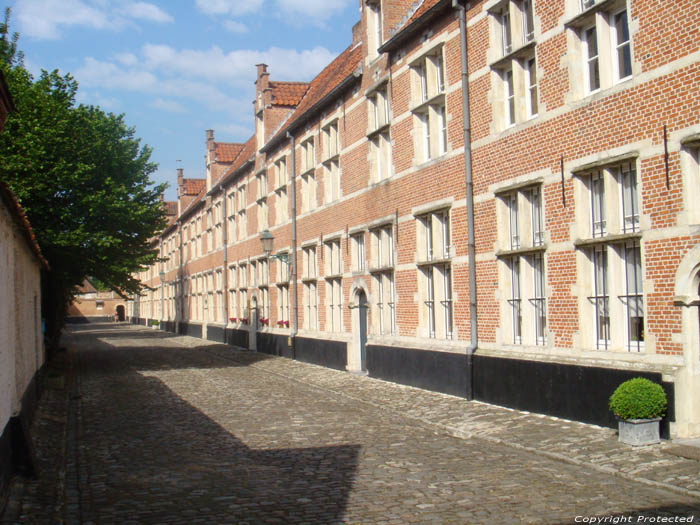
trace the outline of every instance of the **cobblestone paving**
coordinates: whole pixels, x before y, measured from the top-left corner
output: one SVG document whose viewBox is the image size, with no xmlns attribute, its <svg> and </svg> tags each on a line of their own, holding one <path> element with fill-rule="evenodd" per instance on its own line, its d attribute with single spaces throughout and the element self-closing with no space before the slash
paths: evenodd
<svg viewBox="0 0 700 525">
<path fill-rule="evenodd" d="M 679 516 L 700 522 L 699 462 L 666 454 L 664 445 L 634 449 L 618 444 L 613 431 L 500 408 L 288 360 L 233 350 L 226 346 L 130 326 L 91 325 L 72 329 L 67 338 L 75 371 L 63 398 L 53 390 L 44 399 L 34 427 L 38 451 L 65 441 L 64 457 L 51 472 L 48 449 L 42 479 L 16 485 L 2 522 L 65 523 L 574 523 L 576 516 L 636 516 Z"/>
</svg>

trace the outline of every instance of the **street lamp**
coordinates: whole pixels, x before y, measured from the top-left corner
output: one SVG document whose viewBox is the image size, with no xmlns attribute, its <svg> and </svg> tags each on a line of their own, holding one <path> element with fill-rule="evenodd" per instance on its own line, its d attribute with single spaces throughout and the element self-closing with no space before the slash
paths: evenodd
<svg viewBox="0 0 700 525">
<path fill-rule="evenodd" d="M 273 255 L 271 253 L 273 248 L 274 238 L 267 228 L 261 234 L 260 239 L 262 247 L 262 250 L 268 258 L 281 260 L 284 264 L 288 264 L 289 260 L 288 254 L 284 253 Z"/>
</svg>

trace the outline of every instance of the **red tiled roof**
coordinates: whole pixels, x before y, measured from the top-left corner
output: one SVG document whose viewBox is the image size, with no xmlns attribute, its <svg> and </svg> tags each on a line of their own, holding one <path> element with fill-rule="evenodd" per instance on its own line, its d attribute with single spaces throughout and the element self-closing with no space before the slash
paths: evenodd
<svg viewBox="0 0 700 525">
<path fill-rule="evenodd" d="M 187 178 L 183 180 L 184 195 L 197 195 L 206 185 L 206 179 L 191 179 Z"/>
<path fill-rule="evenodd" d="M 222 180 L 229 175 L 234 172 L 238 169 L 248 160 L 255 154 L 256 144 L 256 139 L 253 135 L 243 146 L 244 146 L 237 158 L 232 165 L 218 180 Z"/>
<path fill-rule="evenodd" d="M 344 51 L 335 59 L 318 75 L 313 79 L 307 92 L 287 121 L 287 123 L 272 139 L 279 137 L 287 128 L 301 117 L 315 104 L 340 84 L 344 80 L 354 72 L 356 71 L 362 60 L 362 46 L 358 45 L 354 45 L 349 47 Z"/>
<path fill-rule="evenodd" d="M 43 269 L 49 269 L 48 263 L 42 254 L 39 246 L 30 224 L 19 202 L 14 194 L 6 184 L 0 181 L 0 199 L 4 202 L 17 226 L 19 227 L 30 249 L 37 258 Z"/>
<path fill-rule="evenodd" d="M 274 105 L 289 106 L 297 106 L 309 88 L 310 84 L 305 82 L 294 82 L 270 81 L 269 85 L 272 90 L 272 102 Z"/>
<path fill-rule="evenodd" d="M 227 163 L 233 162 L 243 148 L 244 144 L 233 143 L 215 142 L 215 146 L 216 158 L 218 162 Z"/>
</svg>

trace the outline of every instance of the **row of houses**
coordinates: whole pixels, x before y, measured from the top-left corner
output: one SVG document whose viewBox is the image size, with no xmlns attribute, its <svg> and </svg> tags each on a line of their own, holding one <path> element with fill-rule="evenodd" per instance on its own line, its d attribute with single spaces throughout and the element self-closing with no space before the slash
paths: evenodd
<svg viewBox="0 0 700 525">
<path fill-rule="evenodd" d="M 4 497 L 11 476 L 18 472 L 27 474 L 34 472 L 29 429 L 39 395 L 39 374 L 45 361 L 44 344 L 41 328 L 41 272 L 48 269 L 48 264 L 42 255 L 29 223 L 18 201 L 7 185 L 0 179 L 0 295 L 0 511 L 4 502 Z M 3 127 L 7 114 L 15 108 L 3 75 L 0 70 L 0 131 Z"/>
<path fill-rule="evenodd" d="M 699 323 L 700 235 L 700 3 L 688 0 L 660 4 L 639 0 L 359 0 L 360 18 L 348 47 L 309 83 L 277 81 L 264 63 L 257 66 L 253 137 L 241 144 L 216 142 L 213 131 L 206 131 L 205 178 L 187 178 L 178 171 L 178 200 L 168 204 L 171 223 L 153 243 L 164 260 L 137 276 L 152 290 L 129 303 L 127 313 L 134 322 L 158 324 L 164 329 L 500 405 L 610 426 L 607 398 L 621 380 L 642 375 L 663 384 L 672 402 L 664 424 L 667 436 L 700 436 L 700 328 Z"/>
</svg>

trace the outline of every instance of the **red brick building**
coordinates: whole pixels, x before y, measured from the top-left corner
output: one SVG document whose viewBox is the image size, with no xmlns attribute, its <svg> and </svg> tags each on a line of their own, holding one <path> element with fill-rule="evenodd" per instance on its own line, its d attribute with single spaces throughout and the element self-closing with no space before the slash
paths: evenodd
<svg viewBox="0 0 700 525">
<path fill-rule="evenodd" d="M 698 316 L 700 272 L 700 175 L 700 3 L 680 0 L 660 6 L 643 0 L 481 0 L 467 3 L 442 0 L 363 0 L 350 46 L 308 84 L 273 81 L 265 64 L 258 65 L 253 136 L 246 144 L 218 144 L 207 131 L 205 179 L 178 179 L 179 214 L 156 242 L 168 262 L 139 276 L 156 291 L 135 300 L 131 313 L 135 321 L 162 320 L 167 329 L 497 404 L 606 425 L 614 424 L 606 400 L 620 381 L 640 374 L 663 384 L 672 402 L 664 424 L 673 436 L 700 436 L 700 331 Z M 260 236 L 268 229 L 273 239 L 272 258 L 264 254 Z"/>
</svg>

